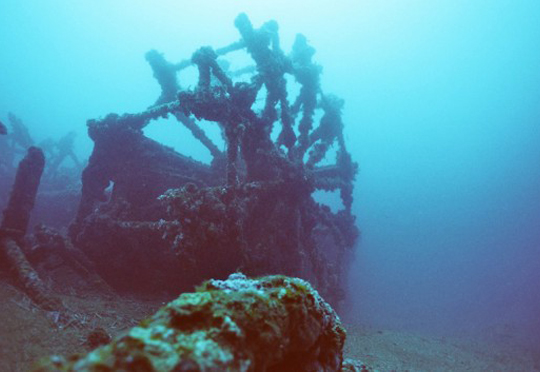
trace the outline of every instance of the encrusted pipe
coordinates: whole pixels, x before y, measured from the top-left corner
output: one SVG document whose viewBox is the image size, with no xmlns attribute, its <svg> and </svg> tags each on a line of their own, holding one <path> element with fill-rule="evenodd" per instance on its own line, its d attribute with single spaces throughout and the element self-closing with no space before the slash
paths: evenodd
<svg viewBox="0 0 540 372">
<path fill-rule="evenodd" d="M 33 208 L 37 191 L 43 171 L 45 163 L 45 159 L 42 150 L 36 147 L 29 147 L 27 154 L 20 163 L 18 168 L 14 185 L 12 189 L 8 205 L 3 214 L 4 216 L 1 229 L 5 231 L 9 231 L 9 235 L 16 238 L 20 238 L 25 235 L 30 217 L 30 213 Z"/>
<path fill-rule="evenodd" d="M 26 258 L 17 241 L 23 238 L 26 232 L 32 208 L 33 208 L 45 161 L 42 150 L 36 147 L 30 147 L 24 159 L 20 162 L 8 205 L 4 212 L 4 216 L 0 231 L 0 253 L 10 269 L 14 272 L 16 278 L 27 294 L 36 304 L 46 310 L 57 310 L 63 307 L 61 302 L 48 294 L 41 280 Z"/>
</svg>

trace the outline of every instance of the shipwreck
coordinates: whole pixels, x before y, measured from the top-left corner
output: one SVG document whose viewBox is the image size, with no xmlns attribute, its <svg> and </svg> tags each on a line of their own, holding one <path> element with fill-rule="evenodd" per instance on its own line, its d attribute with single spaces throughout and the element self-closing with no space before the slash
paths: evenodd
<svg viewBox="0 0 540 372">
<path fill-rule="evenodd" d="M 357 166 L 347 149 L 343 134 L 342 99 L 324 92 L 320 84 L 321 67 L 312 60 L 315 50 L 303 35 L 297 35 L 291 52 L 287 55 L 280 46 L 277 22 L 271 21 L 256 29 L 244 13 L 234 21 L 241 38 L 224 48 L 201 47 L 187 60 L 174 63 L 166 60 L 163 54 L 154 50 L 147 53 L 146 58 L 161 89 L 159 98 L 146 111 L 121 115 L 110 114 L 103 118 L 88 121 L 88 133 L 95 146 L 82 176 L 82 194 L 76 217 L 70 228 L 71 240 L 95 263 L 97 272 L 116 290 L 151 292 L 159 290 L 178 292 L 191 289 L 196 283 L 211 278 L 225 278 L 232 272 L 240 270 L 250 276 L 280 274 L 300 277 L 310 281 L 335 307 L 344 299 L 348 263 L 358 234 L 352 210 L 353 187 Z M 193 133 L 193 140 L 201 142 L 213 156 L 212 164 L 204 164 L 144 136 L 143 128 L 161 117 L 173 117 Z M 344 208 L 335 213 L 313 199 L 316 190 L 338 192 Z M 255 64 L 237 71 L 228 71 L 227 54 L 240 50 L 247 52 Z M 193 65 L 198 69 L 198 84 L 192 89 L 183 89 L 178 79 L 180 70 Z M 226 147 L 221 150 L 205 133 L 201 120 L 220 128 Z M 294 99 L 289 97 L 286 80 L 293 78 L 301 88 Z M 336 150 L 335 163 L 320 165 L 322 161 L 333 146 Z M 265 101 L 258 110 L 255 106 L 256 99 Z"/>
</svg>

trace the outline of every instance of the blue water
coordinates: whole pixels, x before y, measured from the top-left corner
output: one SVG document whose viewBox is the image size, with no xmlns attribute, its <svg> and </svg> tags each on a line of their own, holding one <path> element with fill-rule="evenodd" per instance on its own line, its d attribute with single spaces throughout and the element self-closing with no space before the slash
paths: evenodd
<svg viewBox="0 0 540 372">
<path fill-rule="evenodd" d="M 92 143 L 86 136 L 86 120 L 111 113 L 140 112 L 155 101 L 160 91 L 143 56 L 147 50 L 156 49 L 175 62 L 189 57 L 200 45 L 224 46 L 239 38 L 232 20 L 243 10 L 257 26 L 270 19 L 278 20 L 283 50 L 289 51 L 297 31 L 304 33 L 317 50 L 316 61 L 323 66 L 322 88 L 346 99 L 344 114 L 348 146 L 361 168 L 355 188 L 354 209 L 362 234 L 351 276 L 351 305 L 346 319 L 379 327 L 438 333 L 481 332 L 491 328 L 508 328 L 514 337 L 540 345 L 540 75 L 540 2 L 534 0 L 502 1 L 441 0 L 437 1 L 380 1 L 354 0 L 319 1 L 173 1 L 81 0 L 77 1 L 1 0 L 0 9 L 0 117 L 4 122 L 9 111 L 22 115 L 37 142 L 49 136 L 59 138 L 70 130 L 78 131 L 77 150 L 81 158 L 89 155 Z M 206 162 L 210 156 L 178 126 L 166 123 L 148 128 L 148 135 Z M 195 85 L 193 70 L 181 78 L 183 86 Z M 220 134 L 207 128 L 215 140 Z"/>
</svg>

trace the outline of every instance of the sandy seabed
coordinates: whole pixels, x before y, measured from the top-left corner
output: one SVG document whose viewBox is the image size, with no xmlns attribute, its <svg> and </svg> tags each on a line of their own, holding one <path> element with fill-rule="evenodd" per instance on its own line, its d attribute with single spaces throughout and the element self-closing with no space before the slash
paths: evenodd
<svg viewBox="0 0 540 372">
<path fill-rule="evenodd" d="M 527 349 L 517 343 L 509 337 L 502 337 L 497 340 L 481 340 L 477 338 L 465 337 L 451 337 L 429 336 L 410 332 L 374 329 L 352 325 L 346 325 L 348 335 L 345 348 L 345 356 L 351 358 L 359 360 L 371 370 L 384 371 L 518 371 L 528 372 L 540 371 L 540 349 L 535 351 Z"/>
<path fill-rule="evenodd" d="M 89 332 L 96 327 L 102 327 L 113 337 L 136 325 L 138 321 L 152 314 L 167 301 L 173 299 L 159 298 L 145 299 L 115 296 L 102 298 L 91 294 L 85 295 L 65 294 L 61 297 L 67 307 L 75 314 L 79 322 L 77 326 L 58 327 L 58 316 L 53 312 L 44 312 L 36 307 L 22 294 L 5 281 L 0 280 L 0 372 L 22 372 L 31 370 L 31 365 L 42 357 L 54 354 L 70 354 L 86 351 L 85 341 Z M 345 349 L 345 357 L 359 360 L 371 371 L 540 371 L 540 353 L 527 350 L 507 340 L 501 340 L 495 344 L 464 338 L 450 339 L 396 331 L 375 329 L 345 324 L 348 334 Z"/>
</svg>

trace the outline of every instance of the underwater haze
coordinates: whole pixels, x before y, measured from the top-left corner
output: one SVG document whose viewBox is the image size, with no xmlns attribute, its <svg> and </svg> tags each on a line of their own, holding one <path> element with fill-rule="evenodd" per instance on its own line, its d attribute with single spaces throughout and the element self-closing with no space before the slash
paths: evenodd
<svg viewBox="0 0 540 372">
<path fill-rule="evenodd" d="M 361 167 L 355 184 L 353 213 L 362 232 L 350 277 L 350 300 L 346 320 L 381 328 L 445 334 L 480 333 L 501 329 L 529 345 L 540 345 L 540 52 L 540 2 L 534 0 L 501 1 L 429 0 L 241 1 L 173 1 L 81 0 L 77 1 L 1 0 L 0 11 L 0 119 L 5 122 L 9 111 L 21 116 L 38 142 L 48 136 L 59 137 L 72 130 L 77 131 L 77 155 L 87 158 L 93 146 L 86 134 L 86 120 L 112 113 L 139 112 L 152 105 L 161 92 L 143 55 L 154 48 L 175 62 L 188 58 L 203 44 L 219 48 L 240 38 L 232 22 L 240 12 L 246 12 L 256 27 L 273 18 L 279 23 L 283 51 L 290 51 L 296 33 L 303 33 L 317 50 L 315 61 L 323 66 L 322 87 L 345 100 L 344 117 L 347 146 Z M 150 125 L 146 134 L 195 158 L 208 161 L 211 155 L 178 124 Z M 187 86 L 197 84 L 188 70 L 180 84 Z M 322 195 L 321 199 L 339 209 L 333 195 Z"/>
</svg>

